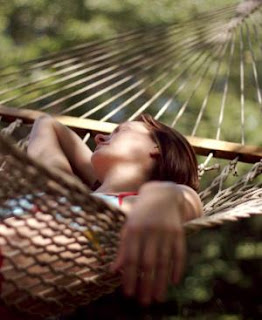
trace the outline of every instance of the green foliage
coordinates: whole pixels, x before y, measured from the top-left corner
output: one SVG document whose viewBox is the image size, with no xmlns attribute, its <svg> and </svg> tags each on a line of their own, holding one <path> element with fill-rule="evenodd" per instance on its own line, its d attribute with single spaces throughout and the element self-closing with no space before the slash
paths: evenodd
<svg viewBox="0 0 262 320">
<path fill-rule="evenodd" d="M 150 1 L 150 6 L 147 1 L 135 0 L 115 0 L 111 1 L 101 0 L 59 0 L 55 1 L 49 0 L 11 0 L 9 1 L 1 0 L 0 23 L 0 39 L 1 43 L 0 52 L 1 64 L 3 65 L 33 58 L 49 52 L 57 51 L 61 49 L 80 42 L 112 36 L 118 33 L 141 27 L 150 27 L 182 20 L 197 12 L 202 11 L 213 7 L 213 1 L 201 1 L 203 4 L 196 3 L 189 0 L 183 2 L 168 0 L 154 0 Z M 233 2 L 223 0 L 225 4 Z"/>
<path fill-rule="evenodd" d="M 76 44 L 105 39 L 138 28 L 147 28 L 195 17 L 196 13 L 214 9 L 215 2 L 210 0 L 186 0 L 182 1 L 166 0 L 152 0 L 148 1 L 136 0 L 21 0 L 0 0 L 0 55 L 1 67 L 8 66 L 10 72 L 16 70 L 16 64 L 67 48 Z M 259 262 L 261 258 L 261 243 L 258 237 L 261 220 L 252 219 L 241 223 L 232 224 L 214 230 L 202 231 L 189 239 L 188 259 L 189 263 L 184 280 L 178 288 L 170 287 L 169 298 L 174 305 L 178 303 L 178 310 L 168 315 L 168 319 L 209 319 L 230 320 L 255 319 L 259 312 L 258 296 Z M 235 59 L 231 72 L 233 79 L 230 84 L 230 89 L 234 94 L 228 96 L 227 106 L 220 138 L 239 142 L 240 133 L 239 122 L 239 59 Z M 221 67 L 223 75 L 214 86 L 215 90 L 209 102 L 213 106 L 205 115 L 203 123 L 198 129 L 197 135 L 214 138 L 214 131 L 217 125 L 221 100 L 221 93 L 224 89 L 227 66 L 226 61 Z M 247 88 L 246 105 L 253 111 L 246 116 L 247 139 L 252 138 L 253 144 L 262 145 L 259 123 L 260 111 L 254 101 L 255 92 L 251 83 Z M 189 79 L 188 88 L 179 95 L 161 120 L 172 123 L 174 108 L 181 106 L 190 88 L 195 84 L 198 74 Z M 216 66 L 212 65 L 205 78 L 190 103 L 197 106 L 201 105 L 206 90 Z M 186 115 L 177 128 L 187 134 L 191 133 L 197 113 L 192 113 Z M 25 104 L 28 98 L 32 99 L 37 97 L 37 91 L 20 98 L 20 103 Z M 175 83 L 167 92 L 164 101 L 168 99 L 179 86 Z M 216 173 L 211 172 L 208 179 L 202 181 L 202 187 L 209 185 Z M 52 89 L 48 87 L 50 80 L 46 80 L 41 92 L 46 94 Z M 219 0 L 219 6 L 233 4 L 239 1 Z M 47 75 L 34 73 L 27 79 L 38 78 Z M 245 168 L 239 165 L 239 175 L 243 173 Z M 246 61 L 251 61 L 248 51 L 245 57 Z M 148 81 L 156 76 L 153 74 L 148 76 Z M 203 31 L 200 35 L 204 40 L 206 35 Z M 226 184 L 230 184 L 234 178 L 230 178 Z M 149 320 L 155 315 L 149 312 Z M 103 309 L 105 304 L 96 304 Z M 140 104 L 147 96 L 139 99 Z M 166 316 L 167 306 L 162 314 Z M 16 95 L 23 94 L 18 89 Z M 257 65 L 261 70 L 261 61 Z M 115 319 L 118 319 L 116 308 Z M 135 105 L 128 112 L 132 112 Z M 145 93 L 150 96 L 149 90 Z M 214 60 L 217 58 L 213 52 Z M 57 88 L 53 85 L 52 90 Z M 5 98 L 9 98 L 8 93 Z"/>
</svg>

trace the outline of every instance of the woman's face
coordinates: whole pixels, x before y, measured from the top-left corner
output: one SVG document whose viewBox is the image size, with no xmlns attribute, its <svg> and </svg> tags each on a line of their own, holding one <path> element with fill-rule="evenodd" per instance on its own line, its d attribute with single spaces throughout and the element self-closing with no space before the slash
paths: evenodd
<svg viewBox="0 0 262 320">
<path fill-rule="evenodd" d="M 158 153 L 157 145 L 150 136 L 150 133 L 143 122 L 139 121 L 128 121 L 119 125 L 110 135 L 98 134 L 95 137 L 96 147 L 92 156 L 91 161 L 97 177 L 101 180 L 108 169 L 109 169 L 116 165 L 123 164 L 127 165 L 130 164 L 139 164 L 146 170 L 151 170 L 154 163 L 154 155 Z"/>
</svg>

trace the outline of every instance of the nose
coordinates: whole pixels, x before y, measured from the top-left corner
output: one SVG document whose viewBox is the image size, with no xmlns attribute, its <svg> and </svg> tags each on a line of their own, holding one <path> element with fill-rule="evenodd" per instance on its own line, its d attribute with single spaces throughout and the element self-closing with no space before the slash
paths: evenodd
<svg viewBox="0 0 262 320">
<path fill-rule="evenodd" d="M 105 135 L 100 133 L 96 135 L 94 139 L 97 146 L 99 143 L 105 142 L 108 138 L 108 135 Z"/>
</svg>

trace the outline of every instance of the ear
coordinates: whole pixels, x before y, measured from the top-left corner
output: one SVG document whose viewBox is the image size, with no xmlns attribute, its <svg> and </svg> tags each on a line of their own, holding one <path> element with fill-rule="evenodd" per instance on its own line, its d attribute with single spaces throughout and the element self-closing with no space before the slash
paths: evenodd
<svg viewBox="0 0 262 320">
<path fill-rule="evenodd" d="M 150 153 L 150 157 L 154 158 L 158 158 L 160 155 L 159 149 L 156 145 L 154 148 Z"/>
</svg>

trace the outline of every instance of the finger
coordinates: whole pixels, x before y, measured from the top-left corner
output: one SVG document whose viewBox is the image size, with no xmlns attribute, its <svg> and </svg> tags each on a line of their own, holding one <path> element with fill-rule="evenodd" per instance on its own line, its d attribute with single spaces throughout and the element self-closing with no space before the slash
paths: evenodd
<svg viewBox="0 0 262 320">
<path fill-rule="evenodd" d="M 135 293 L 136 286 L 137 276 L 139 265 L 138 265 L 141 248 L 141 240 L 139 235 L 133 236 L 130 233 L 130 237 L 127 237 L 126 242 L 124 260 L 123 265 L 124 263 L 124 271 L 122 277 L 122 281 L 124 292 L 126 295 L 131 296 Z"/>
<path fill-rule="evenodd" d="M 156 301 L 160 302 L 164 301 L 166 294 L 168 284 L 169 272 L 170 263 L 172 250 L 172 234 L 168 233 L 161 240 L 161 245 L 159 249 L 158 255 L 158 259 L 156 267 L 156 274 L 154 286 L 154 297 Z"/>
<path fill-rule="evenodd" d="M 181 278 L 183 272 L 185 259 L 185 242 L 184 233 L 182 229 L 178 231 L 176 231 L 176 236 L 173 241 L 173 265 L 172 280 L 174 284 L 177 284 Z"/>
<path fill-rule="evenodd" d="M 117 271 L 119 269 L 123 266 L 123 264 L 125 257 L 125 251 L 126 245 L 127 239 L 126 241 L 127 233 L 127 229 L 125 225 L 124 225 L 121 231 L 120 236 L 119 244 L 115 260 L 111 263 L 110 267 L 110 271 L 113 272 Z"/>
<path fill-rule="evenodd" d="M 146 305 L 150 304 L 152 298 L 152 294 L 154 277 L 154 271 L 156 263 L 157 255 L 157 245 L 158 241 L 156 233 L 151 233 L 146 239 L 144 244 L 143 244 L 140 264 L 140 269 L 142 272 L 143 277 L 138 277 L 138 283 L 137 283 L 139 299 L 142 304 Z"/>
</svg>

